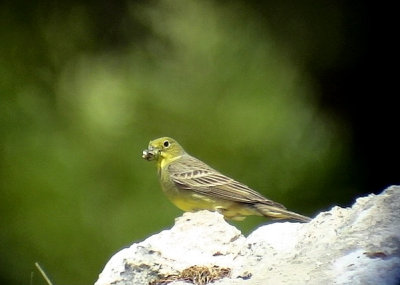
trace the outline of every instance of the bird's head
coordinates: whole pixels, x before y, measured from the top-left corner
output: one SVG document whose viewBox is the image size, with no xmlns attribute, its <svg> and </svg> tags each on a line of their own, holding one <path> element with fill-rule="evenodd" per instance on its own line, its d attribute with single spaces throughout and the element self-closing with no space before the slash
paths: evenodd
<svg viewBox="0 0 400 285">
<path fill-rule="evenodd" d="M 160 161 L 164 159 L 168 161 L 172 160 L 180 156 L 185 153 L 184 149 L 180 146 L 178 142 L 171 138 L 167 137 L 163 137 L 150 141 L 147 149 L 143 151 L 142 157 L 148 161 L 155 160 Z"/>
</svg>

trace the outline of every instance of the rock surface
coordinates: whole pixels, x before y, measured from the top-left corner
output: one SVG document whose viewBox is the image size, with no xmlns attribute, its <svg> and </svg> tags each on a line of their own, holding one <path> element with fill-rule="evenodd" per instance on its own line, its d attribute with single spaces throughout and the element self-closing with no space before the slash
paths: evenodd
<svg viewBox="0 0 400 285">
<path fill-rule="evenodd" d="M 185 214 L 177 219 L 173 227 L 122 250 L 113 256 L 108 262 L 95 285 L 114 284 L 118 285 L 137 284 L 171 284 L 175 285 L 192 284 L 188 278 L 182 278 L 184 270 L 196 265 L 211 268 L 222 268 L 230 272 L 229 276 L 215 280 L 213 284 L 311 284 L 386 284 L 393 285 L 400 284 L 400 186 L 391 186 L 380 194 L 359 198 L 351 208 L 334 207 L 330 211 L 321 213 L 309 223 L 305 224 L 284 222 L 279 222 L 259 227 L 246 238 L 240 231 L 226 222 L 220 214 L 207 211 Z M 200 279 L 197 284 L 203 284 Z"/>
</svg>

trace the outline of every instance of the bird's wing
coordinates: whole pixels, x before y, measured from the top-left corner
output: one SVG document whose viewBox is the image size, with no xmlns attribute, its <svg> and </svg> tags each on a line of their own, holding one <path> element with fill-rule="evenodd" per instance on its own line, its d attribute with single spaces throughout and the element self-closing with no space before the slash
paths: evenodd
<svg viewBox="0 0 400 285">
<path fill-rule="evenodd" d="M 284 209 L 286 208 L 280 204 L 267 199 L 257 192 L 247 186 L 228 177 L 220 173 L 199 160 L 186 154 L 185 156 L 168 165 L 168 170 L 171 180 L 174 182 L 176 186 L 183 190 L 190 190 L 206 196 L 232 201 L 252 204 L 253 203 L 260 203 Z"/>
</svg>

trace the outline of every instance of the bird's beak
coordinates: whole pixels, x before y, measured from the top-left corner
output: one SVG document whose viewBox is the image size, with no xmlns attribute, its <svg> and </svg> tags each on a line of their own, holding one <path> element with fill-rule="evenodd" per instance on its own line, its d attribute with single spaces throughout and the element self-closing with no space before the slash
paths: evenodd
<svg viewBox="0 0 400 285">
<path fill-rule="evenodd" d="M 148 149 L 143 150 L 142 157 L 144 159 L 145 159 L 149 161 L 154 160 L 158 157 L 158 150 L 151 146 L 149 146 Z"/>
</svg>

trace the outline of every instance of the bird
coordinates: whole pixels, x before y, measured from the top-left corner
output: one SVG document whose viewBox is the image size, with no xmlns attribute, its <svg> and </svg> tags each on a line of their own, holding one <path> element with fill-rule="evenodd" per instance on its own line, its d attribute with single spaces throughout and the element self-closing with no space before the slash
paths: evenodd
<svg viewBox="0 0 400 285">
<path fill-rule="evenodd" d="M 193 212 L 201 210 L 217 211 L 223 215 L 226 219 L 240 221 L 250 215 L 263 216 L 273 219 L 277 219 L 292 220 L 300 222 L 309 222 L 311 218 L 288 210 L 281 204 L 266 198 L 262 195 L 248 186 L 233 179 L 219 172 L 200 160 L 188 154 L 178 142 L 172 138 L 168 137 L 162 137 L 150 141 L 147 149 L 143 150 L 142 158 L 148 161 L 156 161 L 158 174 L 162 190 L 175 206 L 186 212 Z"/>
</svg>

